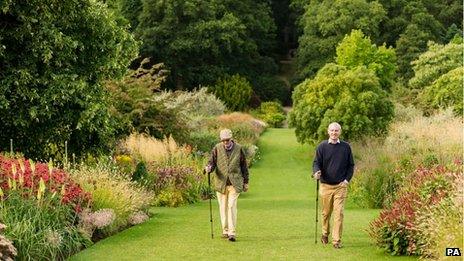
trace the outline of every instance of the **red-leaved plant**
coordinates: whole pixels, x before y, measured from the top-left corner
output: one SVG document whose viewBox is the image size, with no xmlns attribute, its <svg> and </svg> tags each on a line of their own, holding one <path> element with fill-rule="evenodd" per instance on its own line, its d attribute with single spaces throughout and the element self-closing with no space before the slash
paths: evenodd
<svg viewBox="0 0 464 261">
<path fill-rule="evenodd" d="M 382 248 L 393 255 L 419 255 L 422 251 L 420 248 L 422 237 L 421 232 L 417 228 L 418 222 L 416 218 L 418 212 L 428 206 L 437 204 L 444 198 L 448 196 L 448 191 L 456 175 L 459 170 L 451 170 L 442 166 L 438 166 L 433 168 L 425 168 L 421 167 L 417 169 L 406 178 L 399 190 L 396 198 L 391 207 L 383 210 L 378 218 L 371 222 L 369 234 L 376 242 Z"/>
<path fill-rule="evenodd" d="M 83 190 L 78 184 L 74 182 L 64 170 L 55 168 L 50 164 L 40 163 L 34 163 L 33 161 L 20 158 L 18 159 L 8 158 L 0 154 L 0 196 L 5 198 L 12 190 L 19 191 L 24 197 L 36 197 L 39 201 L 46 195 L 53 197 L 58 196 L 63 204 L 68 204 L 74 207 L 75 211 L 80 212 L 83 206 L 88 206 L 91 201 L 91 195 Z"/>
</svg>

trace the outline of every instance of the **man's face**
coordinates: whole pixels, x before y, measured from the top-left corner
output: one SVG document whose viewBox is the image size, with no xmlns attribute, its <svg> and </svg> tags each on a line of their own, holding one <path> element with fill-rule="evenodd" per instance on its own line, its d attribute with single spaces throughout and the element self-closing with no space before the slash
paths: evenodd
<svg viewBox="0 0 464 261">
<path fill-rule="evenodd" d="M 229 146 L 229 145 L 231 141 L 230 139 L 223 139 L 222 142 L 224 146 Z"/>
<path fill-rule="evenodd" d="M 340 127 L 339 127 L 335 125 L 330 125 L 332 126 L 329 126 L 328 130 L 329 138 L 334 141 L 338 140 L 339 137 L 341 133 Z"/>
</svg>

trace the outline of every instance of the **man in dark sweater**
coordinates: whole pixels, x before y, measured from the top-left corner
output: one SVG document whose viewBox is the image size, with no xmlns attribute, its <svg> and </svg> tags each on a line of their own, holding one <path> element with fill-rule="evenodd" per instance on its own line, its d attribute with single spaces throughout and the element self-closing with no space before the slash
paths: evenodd
<svg viewBox="0 0 464 261">
<path fill-rule="evenodd" d="M 334 225 L 332 231 L 332 243 L 335 248 L 341 248 L 341 240 L 343 224 L 343 219 L 344 203 L 346 198 L 348 185 L 353 175 L 354 167 L 354 161 L 350 145 L 346 142 L 339 140 L 341 132 L 341 128 L 340 124 L 334 122 L 329 125 L 328 130 L 329 139 L 322 142 L 317 147 L 313 165 L 313 176 L 321 181 L 320 193 L 322 201 L 322 235 L 321 240 L 323 244 L 327 244 L 330 227 L 330 218 L 333 211 L 334 217 Z"/>
</svg>

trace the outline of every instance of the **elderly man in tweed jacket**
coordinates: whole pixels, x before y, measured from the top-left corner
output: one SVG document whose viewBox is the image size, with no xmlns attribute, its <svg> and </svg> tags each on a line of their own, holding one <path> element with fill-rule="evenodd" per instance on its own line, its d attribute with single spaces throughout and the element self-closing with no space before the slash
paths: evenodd
<svg viewBox="0 0 464 261">
<path fill-rule="evenodd" d="M 220 213 L 222 229 L 222 236 L 232 242 L 236 241 L 237 206 L 237 200 L 241 192 L 246 192 L 248 189 L 248 177 L 249 175 L 244 151 L 241 145 L 235 142 L 232 138 L 232 132 L 228 129 L 224 129 L 220 131 L 220 138 L 221 142 L 214 147 L 211 153 L 211 157 L 205 169 L 206 172 L 209 173 L 215 170 L 215 180 L 214 185 L 217 195 Z"/>
</svg>

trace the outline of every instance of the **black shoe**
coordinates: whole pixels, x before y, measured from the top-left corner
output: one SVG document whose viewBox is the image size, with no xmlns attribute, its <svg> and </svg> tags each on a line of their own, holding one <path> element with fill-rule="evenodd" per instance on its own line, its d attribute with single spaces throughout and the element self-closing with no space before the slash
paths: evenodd
<svg viewBox="0 0 464 261">
<path fill-rule="evenodd" d="M 233 235 L 229 235 L 228 240 L 232 242 L 235 242 L 236 240 L 235 236 Z"/>
<path fill-rule="evenodd" d="M 328 236 L 322 235 L 321 240 L 322 244 L 328 244 Z"/>
<path fill-rule="evenodd" d="M 341 242 L 337 242 L 333 244 L 333 246 L 335 249 L 339 249 L 342 248 Z"/>
</svg>

